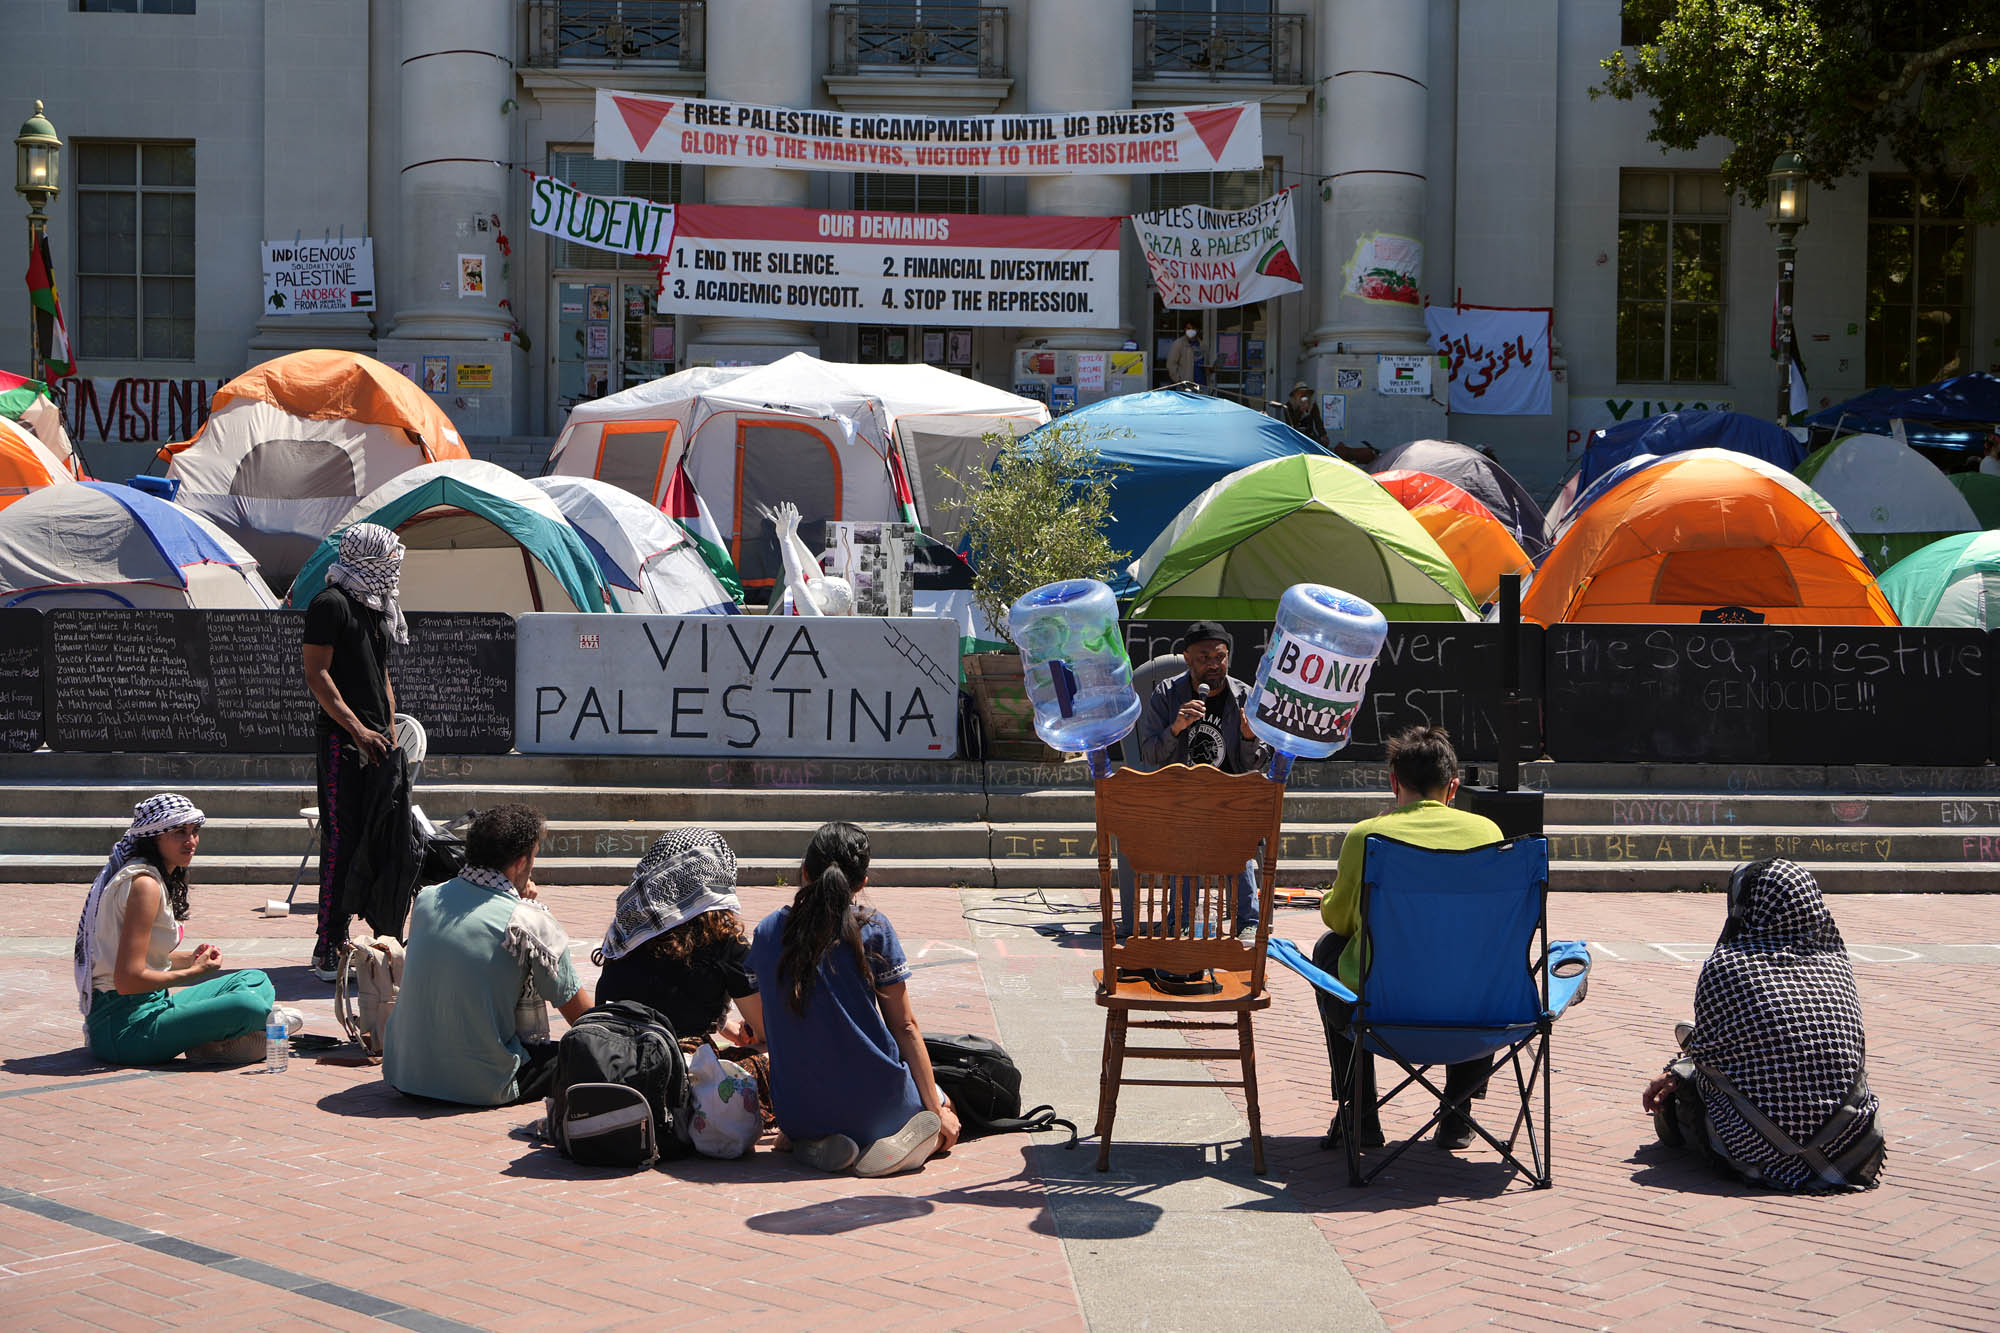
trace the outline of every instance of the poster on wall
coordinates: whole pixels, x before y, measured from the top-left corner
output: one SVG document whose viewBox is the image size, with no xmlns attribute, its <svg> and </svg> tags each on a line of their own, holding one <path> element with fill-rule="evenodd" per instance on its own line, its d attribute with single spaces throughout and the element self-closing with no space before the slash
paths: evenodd
<svg viewBox="0 0 2000 1333">
<path fill-rule="evenodd" d="M 956 752 L 959 627 L 942 618 L 595 615 L 532 613 L 520 617 L 517 639 L 516 747 L 524 753 L 683 755 L 731 757 L 950 758 Z"/>
<path fill-rule="evenodd" d="M 1345 417 L 1346 397 L 1344 393 L 1333 392 L 1320 394 L 1322 420 L 1326 430 L 1332 432 L 1344 430 L 1346 426 Z"/>
<path fill-rule="evenodd" d="M 1261 115 L 1252 102 L 1087 112 L 946 116 L 783 108 L 704 99 L 676 99 L 599 88 L 595 94 L 595 158 L 852 172 L 1023 176 L 1260 170 L 1264 166 Z"/>
<path fill-rule="evenodd" d="M 485 256 L 480 254 L 458 254 L 458 296 L 462 298 L 483 296 L 486 290 L 484 274 Z"/>
<path fill-rule="evenodd" d="M 1135 215 L 1131 221 L 1164 306 L 1170 309 L 1201 309 L 1229 307 L 1260 301 L 1303 290 L 1302 277 L 1296 263 L 1297 244 L 1291 190 L 1286 190 L 1246 210 L 1226 211 L 1196 205 Z"/>
<path fill-rule="evenodd" d="M 1553 379 L 1550 357 L 1551 311 L 1544 309 L 1453 306 L 1426 308 L 1425 320 L 1432 344 L 1451 363 L 1448 406 L 1451 412 L 1498 415 L 1545 415 L 1552 411 Z"/>
<path fill-rule="evenodd" d="M 605 324 L 591 324 L 586 326 L 585 335 L 585 356 L 589 359 L 607 359 L 609 355 L 609 326 Z"/>
<path fill-rule="evenodd" d="M 428 393 L 449 393 L 449 373 L 450 361 L 448 356 L 438 355 L 422 357 L 422 386 Z"/>
<path fill-rule="evenodd" d="M 530 229 L 595 248 L 633 256 L 665 254 L 670 246 L 674 228 L 674 206 L 641 198 L 591 196 L 560 180 L 529 172 L 532 182 L 529 198 Z"/>
<path fill-rule="evenodd" d="M 782 318 L 844 323 L 948 321 L 954 325 L 1108 327 L 1118 320 L 1120 219 L 888 213 L 765 207 L 683 205 L 677 211 L 677 229 L 658 304 L 660 313 Z M 925 346 L 925 360 L 942 361 L 942 345 L 934 354 Z M 892 348 L 889 361 L 903 360 Z"/>
<path fill-rule="evenodd" d="M 1423 246 L 1417 239 L 1390 233 L 1364 234 L 1343 271 L 1343 290 L 1346 294 L 1368 302 L 1419 305 Z"/>
<path fill-rule="evenodd" d="M 1428 355 L 1394 355 L 1384 354 L 1377 357 L 1378 378 L 1377 393 L 1388 396 L 1427 396 L 1431 393 L 1433 358 Z"/>
<path fill-rule="evenodd" d="M 311 313 L 372 311 L 376 309 L 372 240 L 365 238 L 354 240 L 324 241 L 266 241 L 261 246 L 264 292 L 263 310 L 266 315 L 283 316 Z"/>
<path fill-rule="evenodd" d="M 611 288 L 607 286 L 592 286 L 587 289 L 587 319 L 594 321 L 608 321 L 611 316 Z"/>
</svg>

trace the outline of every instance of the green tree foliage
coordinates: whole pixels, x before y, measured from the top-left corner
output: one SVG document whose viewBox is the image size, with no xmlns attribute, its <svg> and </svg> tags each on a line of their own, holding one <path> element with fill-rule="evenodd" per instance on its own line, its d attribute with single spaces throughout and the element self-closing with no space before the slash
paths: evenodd
<svg viewBox="0 0 2000 1333">
<path fill-rule="evenodd" d="M 1062 419 L 1028 438 L 997 430 L 983 438 L 1000 449 L 991 473 L 982 476 L 950 477 L 964 489 L 965 498 L 950 504 L 963 518 L 962 529 L 973 570 L 973 600 L 997 632 L 1005 635 L 1007 611 L 1018 598 L 1036 587 L 1066 579 L 1105 577 L 1130 554 L 1112 549 L 1102 530 L 1110 516 L 1110 495 L 1117 474 L 1130 468 L 1105 461 L 1093 441 L 1127 433 L 1111 429 L 1088 435 L 1083 422 Z"/>
<path fill-rule="evenodd" d="M 1763 201 L 1771 162 L 1788 143 L 1802 154 L 1814 180 L 1824 185 L 1867 168 L 1881 146 L 1929 186 L 1965 190 L 1967 211 L 1978 220 L 2000 219 L 2000 0 L 1625 0 L 1626 30 L 1658 28 L 1642 46 L 1615 52 L 1601 62 L 1607 78 L 1591 94 L 1653 101 L 1651 138 L 1670 150 L 1692 150 L 1705 136 L 1722 136 L 1733 145 L 1721 168 L 1731 189 L 1753 206 Z"/>
</svg>

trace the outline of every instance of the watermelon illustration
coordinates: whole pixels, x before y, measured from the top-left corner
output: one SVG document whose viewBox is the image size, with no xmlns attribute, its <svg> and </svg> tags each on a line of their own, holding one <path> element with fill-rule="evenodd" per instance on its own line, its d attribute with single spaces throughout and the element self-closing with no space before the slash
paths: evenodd
<svg viewBox="0 0 2000 1333">
<path fill-rule="evenodd" d="M 1302 284 L 1302 277 L 1282 240 L 1274 243 L 1259 257 L 1254 269 L 1259 274 Z"/>
</svg>

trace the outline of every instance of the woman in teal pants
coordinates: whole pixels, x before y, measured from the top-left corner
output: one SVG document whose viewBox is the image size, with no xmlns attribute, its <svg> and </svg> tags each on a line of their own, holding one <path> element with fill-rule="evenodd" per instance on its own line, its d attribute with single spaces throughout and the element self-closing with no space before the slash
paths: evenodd
<svg viewBox="0 0 2000 1333">
<path fill-rule="evenodd" d="M 221 950 L 208 943 L 181 950 L 188 905 L 187 870 L 196 853 L 205 815 L 183 796 L 169 792 L 137 804 L 132 822 L 93 884 L 80 919 L 75 948 L 75 976 L 90 1052 L 112 1064 L 160 1064 L 186 1052 L 191 1059 L 246 1064 L 263 1056 L 265 1020 L 274 1006 L 274 987 L 261 970 L 221 973 Z M 286 1010 L 289 1031 L 302 1028 L 303 1018 Z"/>
</svg>

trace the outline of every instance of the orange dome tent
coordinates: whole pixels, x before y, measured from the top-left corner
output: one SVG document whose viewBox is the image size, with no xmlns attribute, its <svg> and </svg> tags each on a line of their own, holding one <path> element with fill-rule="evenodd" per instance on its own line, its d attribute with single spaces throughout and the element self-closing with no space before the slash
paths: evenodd
<svg viewBox="0 0 2000 1333">
<path fill-rule="evenodd" d="M 0 511 L 35 491 L 50 485 L 74 481 L 63 464 L 30 433 L 9 420 L 0 419 Z"/>
<path fill-rule="evenodd" d="M 1673 623 L 1760 618 L 1770 623 L 1898 625 L 1897 616 L 1848 541 L 1819 513 L 1779 482 L 1727 458 L 1689 456 L 1668 459 L 1633 475 L 1583 513 L 1549 553 L 1523 599 L 1522 616 L 1546 625 L 1560 622 Z"/>
<path fill-rule="evenodd" d="M 1532 574 L 1534 564 L 1512 534 L 1484 504 L 1463 489 L 1439 477 L 1417 471 L 1394 469 L 1371 474 L 1433 537 L 1462 576 L 1475 602 L 1484 605 L 1497 599 L 1501 575 L 1508 573 Z"/>
</svg>

